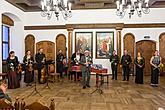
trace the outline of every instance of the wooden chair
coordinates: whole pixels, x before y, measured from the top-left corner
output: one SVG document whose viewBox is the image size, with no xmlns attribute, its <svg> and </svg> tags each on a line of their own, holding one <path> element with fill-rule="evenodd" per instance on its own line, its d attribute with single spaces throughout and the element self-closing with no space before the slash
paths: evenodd
<svg viewBox="0 0 165 110">
<path fill-rule="evenodd" d="M 0 110 L 14 110 L 15 108 L 16 107 L 12 106 L 12 104 L 4 102 L 6 101 L 4 100 L 0 100 Z"/>
<path fill-rule="evenodd" d="M 50 64 L 48 68 L 48 73 L 49 75 L 53 80 L 54 83 L 56 80 L 56 76 L 59 82 L 60 79 L 60 73 L 56 73 L 55 66 L 54 64 Z"/>
<path fill-rule="evenodd" d="M 43 105 L 38 102 L 35 102 L 29 105 L 25 106 L 24 110 L 49 110 L 49 108 Z"/>
</svg>

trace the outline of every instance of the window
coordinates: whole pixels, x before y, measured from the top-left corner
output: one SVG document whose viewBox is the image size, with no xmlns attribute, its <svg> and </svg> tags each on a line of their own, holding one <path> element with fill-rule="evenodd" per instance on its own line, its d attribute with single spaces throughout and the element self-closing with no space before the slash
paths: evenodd
<svg viewBox="0 0 165 110">
<path fill-rule="evenodd" d="M 3 61 L 7 59 L 9 51 L 9 43 L 10 33 L 9 35 L 10 31 L 10 27 L 5 25 L 2 25 L 2 57 Z"/>
</svg>

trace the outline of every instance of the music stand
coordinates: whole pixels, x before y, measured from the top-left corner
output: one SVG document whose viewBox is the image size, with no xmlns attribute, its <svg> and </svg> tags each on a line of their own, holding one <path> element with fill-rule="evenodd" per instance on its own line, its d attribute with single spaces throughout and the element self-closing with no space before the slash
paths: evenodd
<svg viewBox="0 0 165 110">
<path fill-rule="evenodd" d="M 49 71 L 48 68 L 50 64 L 53 64 L 56 63 L 52 60 L 49 60 L 45 61 L 46 74 L 46 84 L 44 88 L 46 88 L 51 89 L 48 82 L 48 75 L 49 77 L 48 72 Z"/>
<path fill-rule="evenodd" d="M 34 90 L 30 93 L 32 94 L 30 94 L 26 97 L 29 97 L 33 95 L 34 94 L 39 94 L 39 96 L 41 96 L 42 98 L 42 96 L 37 89 L 37 82 L 36 84 L 37 75 L 35 71 L 37 69 L 37 65 L 38 64 L 34 63 Z"/>
</svg>

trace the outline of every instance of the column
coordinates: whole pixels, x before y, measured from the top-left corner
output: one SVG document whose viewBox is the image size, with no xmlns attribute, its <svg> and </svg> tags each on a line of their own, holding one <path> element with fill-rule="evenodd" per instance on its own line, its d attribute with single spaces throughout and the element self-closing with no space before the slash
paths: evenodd
<svg viewBox="0 0 165 110">
<path fill-rule="evenodd" d="M 116 29 L 116 33 L 117 41 L 117 53 L 121 60 L 121 29 Z M 120 65 L 118 65 L 118 75 L 122 75 L 122 67 L 121 69 Z"/>
<path fill-rule="evenodd" d="M 117 53 L 119 56 L 120 58 L 121 56 L 121 30 L 116 30 L 117 42 Z"/>
<path fill-rule="evenodd" d="M 71 65 L 71 61 L 72 51 L 73 46 L 72 45 L 72 40 L 73 32 L 73 28 L 69 28 L 67 29 L 68 33 L 68 64 L 69 62 L 68 66 L 68 70 L 70 70 Z"/>
</svg>

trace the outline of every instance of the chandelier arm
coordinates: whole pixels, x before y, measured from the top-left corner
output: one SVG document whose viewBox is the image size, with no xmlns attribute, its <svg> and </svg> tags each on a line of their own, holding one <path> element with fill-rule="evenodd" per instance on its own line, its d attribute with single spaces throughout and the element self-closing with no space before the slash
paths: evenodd
<svg viewBox="0 0 165 110">
<path fill-rule="evenodd" d="M 64 19 L 67 20 L 67 18 L 71 17 L 72 15 L 71 10 L 71 5 L 69 4 L 65 5 L 63 0 L 45 0 L 47 1 L 43 0 L 45 1 L 41 1 L 42 9 L 41 16 L 43 17 L 47 17 L 47 18 L 49 21 L 52 17 L 53 11 L 58 21 L 59 17 L 60 13 L 61 13 Z M 69 5 L 70 7 L 68 7 Z"/>
</svg>

